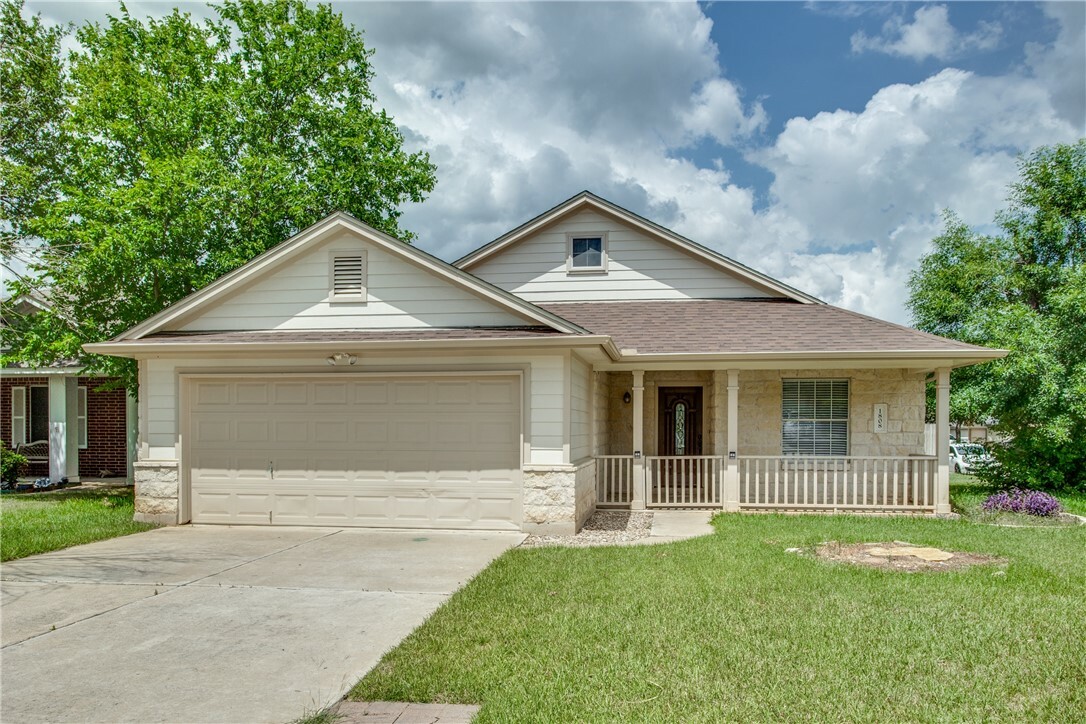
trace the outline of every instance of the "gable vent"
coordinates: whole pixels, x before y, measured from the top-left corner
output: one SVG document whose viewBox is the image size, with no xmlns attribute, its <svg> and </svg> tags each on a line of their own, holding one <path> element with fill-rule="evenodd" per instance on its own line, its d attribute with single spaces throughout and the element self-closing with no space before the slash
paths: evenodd
<svg viewBox="0 0 1086 724">
<path fill-rule="evenodd" d="M 365 282 L 366 266 L 365 254 L 360 252 L 349 254 L 336 254 L 332 256 L 331 271 L 331 296 L 336 299 L 365 299 L 366 291 Z"/>
</svg>

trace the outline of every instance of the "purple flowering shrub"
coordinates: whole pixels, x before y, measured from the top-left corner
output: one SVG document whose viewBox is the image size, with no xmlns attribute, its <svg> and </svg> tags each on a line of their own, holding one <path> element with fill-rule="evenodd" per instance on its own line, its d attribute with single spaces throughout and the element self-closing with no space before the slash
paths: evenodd
<svg viewBox="0 0 1086 724">
<path fill-rule="evenodd" d="M 1003 491 L 990 496 L 982 503 L 982 509 L 987 512 L 1009 512 L 1046 517 L 1055 516 L 1062 512 L 1062 506 L 1056 498 L 1046 493 L 1034 490 L 1014 488 L 1008 491 Z"/>
</svg>

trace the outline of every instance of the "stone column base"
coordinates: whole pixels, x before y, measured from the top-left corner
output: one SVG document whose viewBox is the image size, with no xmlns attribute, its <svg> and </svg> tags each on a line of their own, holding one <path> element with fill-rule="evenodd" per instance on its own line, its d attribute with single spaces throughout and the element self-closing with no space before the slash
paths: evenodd
<svg viewBox="0 0 1086 724">
<path fill-rule="evenodd" d="M 165 460 L 161 461 L 136 461 L 133 466 L 135 482 L 135 521 L 163 525 L 177 525 L 179 510 L 179 468 L 177 460 Z"/>
<path fill-rule="evenodd" d="M 524 515 L 522 527 L 523 532 L 539 535 L 572 535 L 577 532 L 576 489 L 576 473 L 573 465 L 528 465 L 523 467 Z"/>
</svg>

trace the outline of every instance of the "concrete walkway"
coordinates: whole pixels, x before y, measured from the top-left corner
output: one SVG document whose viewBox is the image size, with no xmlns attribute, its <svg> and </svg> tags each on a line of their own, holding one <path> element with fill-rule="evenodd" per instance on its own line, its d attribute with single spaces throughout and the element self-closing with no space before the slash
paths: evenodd
<svg viewBox="0 0 1086 724">
<path fill-rule="evenodd" d="M 6 563 L 0 570 L 0 637 L 3 687 L 0 720 L 7 722 L 286 722 L 333 704 L 392 647 L 428 617 L 452 593 L 504 551 L 522 542 L 523 534 L 298 528 L 190 526 L 160 529 Z"/>
<path fill-rule="evenodd" d="M 688 539 L 713 534 L 714 530 L 709 521 L 717 511 L 699 510 L 658 510 L 653 512 L 652 526 L 649 536 L 642 542 L 651 543 L 662 543 Z"/>
</svg>

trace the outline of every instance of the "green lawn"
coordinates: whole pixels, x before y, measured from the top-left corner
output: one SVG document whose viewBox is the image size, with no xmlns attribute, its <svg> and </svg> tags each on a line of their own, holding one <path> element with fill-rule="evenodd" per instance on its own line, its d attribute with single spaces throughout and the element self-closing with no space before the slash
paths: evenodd
<svg viewBox="0 0 1086 724">
<path fill-rule="evenodd" d="M 0 497 L 0 560 L 7 561 L 85 543 L 147 530 L 155 526 L 133 522 L 133 494 L 131 488 L 104 488 L 95 490 L 74 490 L 27 494 L 6 494 Z"/>
<path fill-rule="evenodd" d="M 1086 661 L 1081 642 L 1086 623 L 1086 528 L 1001 528 L 962 521 L 833 516 L 722 515 L 715 520 L 716 535 L 664 546 L 516 549 L 497 560 L 393 651 L 350 692 L 351 699 L 482 703 L 478 721 L 574 721 L 1017 720 L 1082 721 L 1086 713 Z M 835 565 L 784 551 L 825 541 L 902 541 L 1001 556 L 1008 563 L 953 573 L 899 573 Z"/>
</svg>

